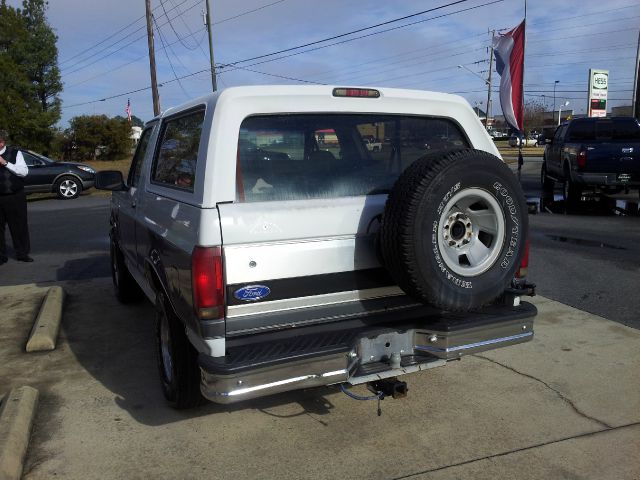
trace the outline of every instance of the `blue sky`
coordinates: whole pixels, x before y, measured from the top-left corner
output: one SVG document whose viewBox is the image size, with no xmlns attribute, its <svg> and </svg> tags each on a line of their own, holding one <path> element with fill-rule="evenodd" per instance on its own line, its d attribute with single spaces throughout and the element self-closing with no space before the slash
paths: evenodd
<svg viewBox="0 0 640 480">
<path fill-rule="evenodd" d="M 524 1 L 465 0 L 445 8 L 349 36 L 301 49 L 220 69 L 218 88 L 240 85 L 322 83 L 330 84 L 384 86 L 458 93 L 484 110 L 488 94 L 482 78 L 456 66 L 463 65 L 483 77 L 487 77 L 489 30 L 513 29 L 524 17 Z M 610 70 L 609 106 L 631 104 L 640 17 L 640 3 L 635 0 L 528 1 L 525 71 L 525 98 L 552 106 L 554 81 L 559 80 L 556 90 L 556 105 L 568 100 L 577 114 L 585 111 L 588 68 Z M 123 115 L 129 97 L 134 114 L 146 121 L 154 115 L 150 90 L 126 94 L 150 86 L 143 0 L 112 0 L 103 3 L 84 0 L 50 0 L 47 17 L 58 36 L 59 59 L 64 85 L 62 127 L 72 116 L 87 114 Z M 319 1 L 299 0 L 210 0 L 213 14 L 213 41 L 216 64 L 223 65 L 313 42 L 451 3 L 455 0 L 397 0 L 393 2 L 330 0 Z M 211 91 L 207 39 L 201 14 L 206 0 L 151 0 L 156 25 L 155 44 L 161 106 L 162 110 Z M 492 93 L 492 114 L 500 114 L 498 94 Z M 493 72 L 494 91 L 498 89 L 499 77 Z M 8 5 L 19 6 L 20 0 L 9 0 Z"/>
</svg>

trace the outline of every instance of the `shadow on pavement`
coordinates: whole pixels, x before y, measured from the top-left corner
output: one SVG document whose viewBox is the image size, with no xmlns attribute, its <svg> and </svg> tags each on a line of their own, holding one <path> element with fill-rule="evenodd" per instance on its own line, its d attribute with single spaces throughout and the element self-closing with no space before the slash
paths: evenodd
<svg viewBox="0 0 640 480">
<path fill-rule="evenodd" d="M 314 389 L 281 394 L 232 405 L 207 404 L 193 410 L 177 411 L 168 406 L 161 391 L 155 356 L 155 323 L 153 306 L 146 300 L 134 305 L 122 305 L 114 298 L 110 279 L 95 279 L 88 282 L 78 283 L 72 282 L 64 286 L 67 293 L 63 331 L 67 343 L 81 367 L 103 386 L 98 385 L 90 388 L 106 404 L 114 403 L 137 421 L 146 425 L 156 426 L 197 417 L 246 409 L 255 409 L 272 416 L 267 410 L 281 405 L 295 403 L 300 404 L 300 412 L 289 416 L 296 416 L 308 414 L 323 415 L 330 413 L 333 406 L 322 394 L 328 392 L 335 393 L 335 389 Z M 74 369 L 80 370 L 76 363 Z"/>
<path fill-rule="evenodd" d="M 56 272 L 56 280 L 61 281 L 70 281 L 89 280 L 94 278 L 111 276 L 109 254 L 102 254 L 66 261 Z"/>
<path fill-rule="evenodd" d="M 548 192 L 538 196 L 531 196 L 527 197 L 527 204 L 529 205 L 530 213 L 541 213 L 564 214 L 591 216 L 640 216 L 640 210 L 638 201 L 621 200 L 610 196 L 598 194 L 584 195 L 578 200 L 570 202 L 565 201 L 562 195 Z"/>
</svg>

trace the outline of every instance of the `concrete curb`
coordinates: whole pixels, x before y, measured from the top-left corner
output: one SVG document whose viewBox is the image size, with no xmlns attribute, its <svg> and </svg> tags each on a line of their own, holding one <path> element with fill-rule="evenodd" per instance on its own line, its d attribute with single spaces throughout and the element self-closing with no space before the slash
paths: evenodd
<svg viewBox="0 0 640 480">
<path fill-rule="evenodd" d="M 38 390 L 28 386 L 11 389 L 2 402 L 2 410 L 0 414 L 0 480 L 20 480 L 22 473 L 24 459 L 27 451 L 31 431 L 38 401 Z"/>
<path fill-rule="evenodd" d="M 30 337 L 26 345 L 26 352 L 45 351 L 55 349 L 61 320 L 64 300 L 64 290 L 59 286 L 54 286 L 49 289 L 43 302 L 31 332 Z"/>
</svg>

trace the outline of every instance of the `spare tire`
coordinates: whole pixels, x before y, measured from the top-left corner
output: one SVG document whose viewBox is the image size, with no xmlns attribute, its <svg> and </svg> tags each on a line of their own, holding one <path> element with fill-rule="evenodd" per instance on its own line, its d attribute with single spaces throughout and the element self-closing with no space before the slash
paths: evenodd
<svg viewBox="0 0 640 480">
<path fill-rule="evenodd" d="M 409 295 L 421 301 L 446 310 L 461 311 L 477 309 L 494 301 L 510 284 L 524 254 L 528 224 L 526 201 L 519 183 L 509 167 L 498 158 L 484 151 L 465 149 L 442 154 L 428 155 L 417 160 L 401 174 L 388 196 L 381 225 L 379 243 L 383 263 L 399 286 Z"/>
</svg>

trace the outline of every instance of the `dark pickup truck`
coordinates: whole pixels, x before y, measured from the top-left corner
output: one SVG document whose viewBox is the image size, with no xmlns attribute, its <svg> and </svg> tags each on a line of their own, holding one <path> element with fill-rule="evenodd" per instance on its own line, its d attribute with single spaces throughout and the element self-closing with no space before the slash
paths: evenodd
<svg viewBox="0 0 640 480">
<path fill-rule="evenodd" d="M 616 117 L 614 118 L 581 118 L 564 123 L 557 128 L 552 139 L 547 139 L 541 172 L 541 180 L 544 191 L 551 191 L 556 181 L 562 183 L 565 201 L 578 201 L 586 189 L 593 189 L 611 193 L 640 187 L 640 125 L 634 117 Z"/>
</svg>

